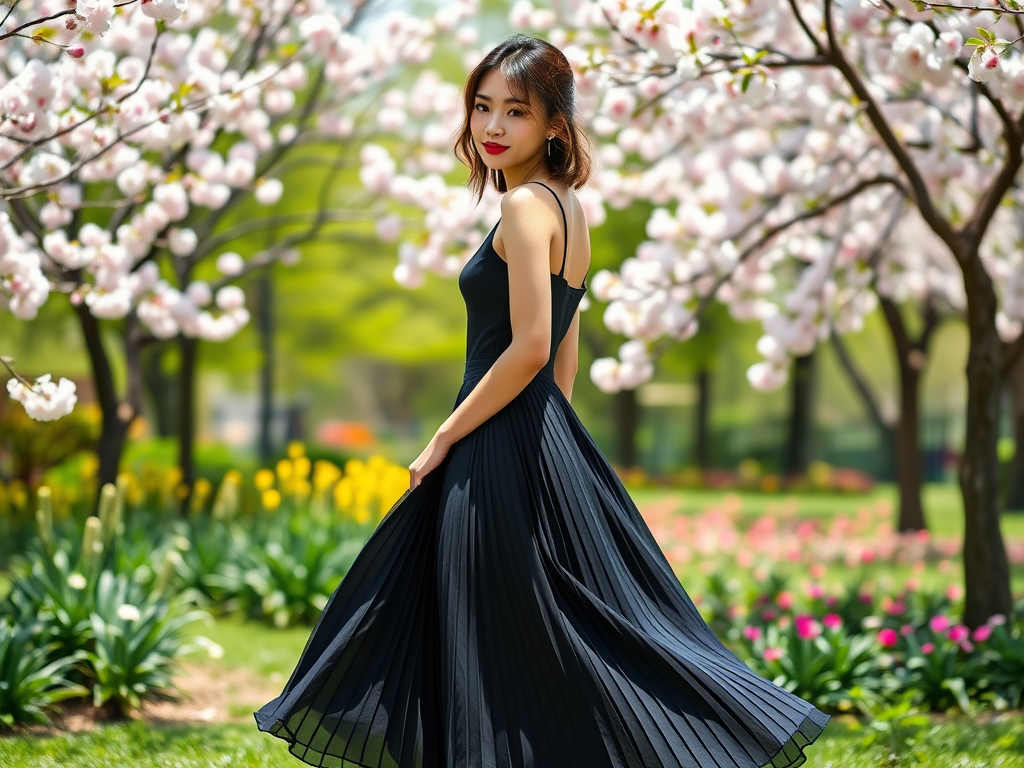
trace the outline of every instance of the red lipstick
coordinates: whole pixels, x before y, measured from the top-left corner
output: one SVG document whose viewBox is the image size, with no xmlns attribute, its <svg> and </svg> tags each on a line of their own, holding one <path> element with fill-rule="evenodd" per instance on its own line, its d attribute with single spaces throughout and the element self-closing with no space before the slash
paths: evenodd
<svg viewBox="0 0 1024 768">
<path fill-rule="evenodd" d="M 489 142 L 485 142 L 483 145 L 484 149 L 490 154 L 498 154 L 504 151 L 508 148 L 507 146 Z"/>
</svg>

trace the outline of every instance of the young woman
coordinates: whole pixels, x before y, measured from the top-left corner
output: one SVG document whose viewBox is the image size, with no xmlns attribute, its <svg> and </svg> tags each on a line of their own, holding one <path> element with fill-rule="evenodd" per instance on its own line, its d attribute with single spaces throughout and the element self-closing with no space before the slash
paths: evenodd
<svg viewBox="0 0 1024 768">
<path fill-rule="evenodd" d="M 617 476 L 568 402 L 577 370 L 578 308 L 590 262 L 588 227 L 575 193 L 590 174 L 589 144 L 575 120 L 573 73 L 561 52 L 544 41 L 518 34 L 491 51 L 469 76 L 465 92 L 465 122 L 454 151 L 471 170 L 469 185 L 479 196 L 488 182 L 504 193 L 500 219 L 458 278 L 468 315 L 466 375 L 450 416 L 411 466 L 410 488 L 385 516 L 324 608 L 283 693 L 254 714 L 260 729 L 288 741 L 291 753 L 310 765 L 382 768 L 789 768 L 804 763 L 803 748 L 821 734 L 829 716 L 754 673 L 717 639 L 695 608 Z"/>
</svg>

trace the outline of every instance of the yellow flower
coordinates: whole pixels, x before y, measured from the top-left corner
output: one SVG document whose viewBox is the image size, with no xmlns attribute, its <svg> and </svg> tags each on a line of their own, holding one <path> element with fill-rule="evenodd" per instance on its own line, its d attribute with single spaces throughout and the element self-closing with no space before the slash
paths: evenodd
<svg viewBox="0 0 1024 768">
<path fill-rule="evenodd" d="M 165 481 L 168 486 L 172 487 L 178 484 L 181 480 L 183 476 L 181 469 L 178 467 L 172 467 L 167 470 L 165 477 Z"/>
<path fill-rule="evenodd" d="M 274 472 L 268 469 L 261 469 L 256 472 L 254 480 L 257 488 L 261 491 L 265 491 L 273 487 L 275 480 Z"/>
<path fill-rule="evenodd" d="M 263 492 L 261 498 L 264 508 L 270 511 L 274 511 L 280 506 L 281 500 L 281 495 L 276 489 L 270 489 Z"/>
<path fill-rule="evenodd" d="M 305 455 L 304 445 L 299 441 L 291 441 L 287 448 L 287 454 L 290 458 L 295 459 Z"/>
<path fill-rule="evenodd" d="M 367 468 L 375 473 L 381 473 L 386 469 L 389 464 L 388 460 L 383 455 L 375 454 L 368 459 Z"/>
<path fill-rule="evenodd" d="M 242 475 L 238 469 L 230 469 L 225 474 L 223 480 L 237 485 L 241 485 Z"/>
<path fill-rule="evenodd" d="M 293 494 L 302 499 L 308 498 L 312 491 L 312 487 L 308 480 L 300 480 L 295 481 Z"/>
<path fill-rule="evenodd" d="M 195 494 L 201 498 L 205 498 L 212 492 L 212 484 L 207 478 L 198 478 L 195 484 Z"/>
<path fill-rule="evenodd" d="M 91 453 L 86 456 L 82 462 L 80 470 L 82 478 L 86 478 L 94 476 L 97 472 L 99 467 L 99 457 L 95 454 Z"/>
<path fill-rule="evenodd" d="M 364 462 L 357 458 L 350 458 L 345 464 L 345 474 L 350 477 L 356 477 L 364 473 L 366 466 Z"/>
<path fill-rule="evenodd" d="M 282 459 L 277 463 L 276 468 L 278 478 L 282 481 L 286 481 L 292 477 L 293 473 L 293 467 L 292 462 L 286 459 Z"/>
<path fill-rule="evenodd" d="M 334 498 L 337 509 L 344 510 L 352 505 L 354 497 L 354 493 L 353 484 L 350 478 L 343 478 L 335 485 L 334 492 Z"/>
<path fill-rule="evenodd" d="M 355 510 L 354 514 L 354 518 L 357 522 L 361 524 L 365 524 L 370 518 L 369 510 L 364 507 L 360 507 Z"/>
<path fill-rule="evenodd" d="M 311 466 L 310 458 L 303 456 L 294 458 L 294 466 L 295 474 L 298 478 L 305 479 L 309 477 Z"/>
<path fill-rule="evenodd" d="M 333 464 L 324 460 L 318 460 L 314 463 L 313 470 L 313 484 L 317 491 L 323 491 L 328 489 L 340 478 L 341 474 L 340 470 Z"/>
</svg>

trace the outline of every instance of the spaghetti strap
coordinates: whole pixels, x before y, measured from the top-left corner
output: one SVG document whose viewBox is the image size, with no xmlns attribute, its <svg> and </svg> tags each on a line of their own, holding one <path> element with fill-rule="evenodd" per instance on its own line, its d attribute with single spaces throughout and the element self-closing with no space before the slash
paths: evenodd
<svg viewBox="0 0 1024 768">
<path fill-rule="evenodd" d="M 567 220 L 564 209 L 556 193 L 549 187 L 541 181 L 532 181 L 526 183 L 536 183 L 540 184 L 550 191 L 554 196 L 557 203 L 560 209 L 565 227 L 563 254 L 563 261 L 558 276 L 564 279 L 564 270 L 567 253 L 568 229 Z"/>
</svg>

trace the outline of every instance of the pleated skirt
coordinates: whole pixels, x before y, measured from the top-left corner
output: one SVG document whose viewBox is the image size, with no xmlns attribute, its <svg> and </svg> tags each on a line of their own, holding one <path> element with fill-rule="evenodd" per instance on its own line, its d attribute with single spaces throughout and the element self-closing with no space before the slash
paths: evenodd
<svg viewBox="0 0 1024 768">
<path fill-rule="evenodd" d="M 550 375 L 543 371 L 507 406 L 450 448 L 445 460 L 388 511 L 325 606 L 282 693 L 254 713 L 259 729 L 287 741 L 291 753 L 308 765 L 351 768 L 795 768 L 805 762 L 804 748 L 819 736 L 830 716 L 753 672 L 718 640 L 692 603 L 625 488 Z M 455 407 L 468 395 L 494 360 L 469 360 Z"/>
</svg>

